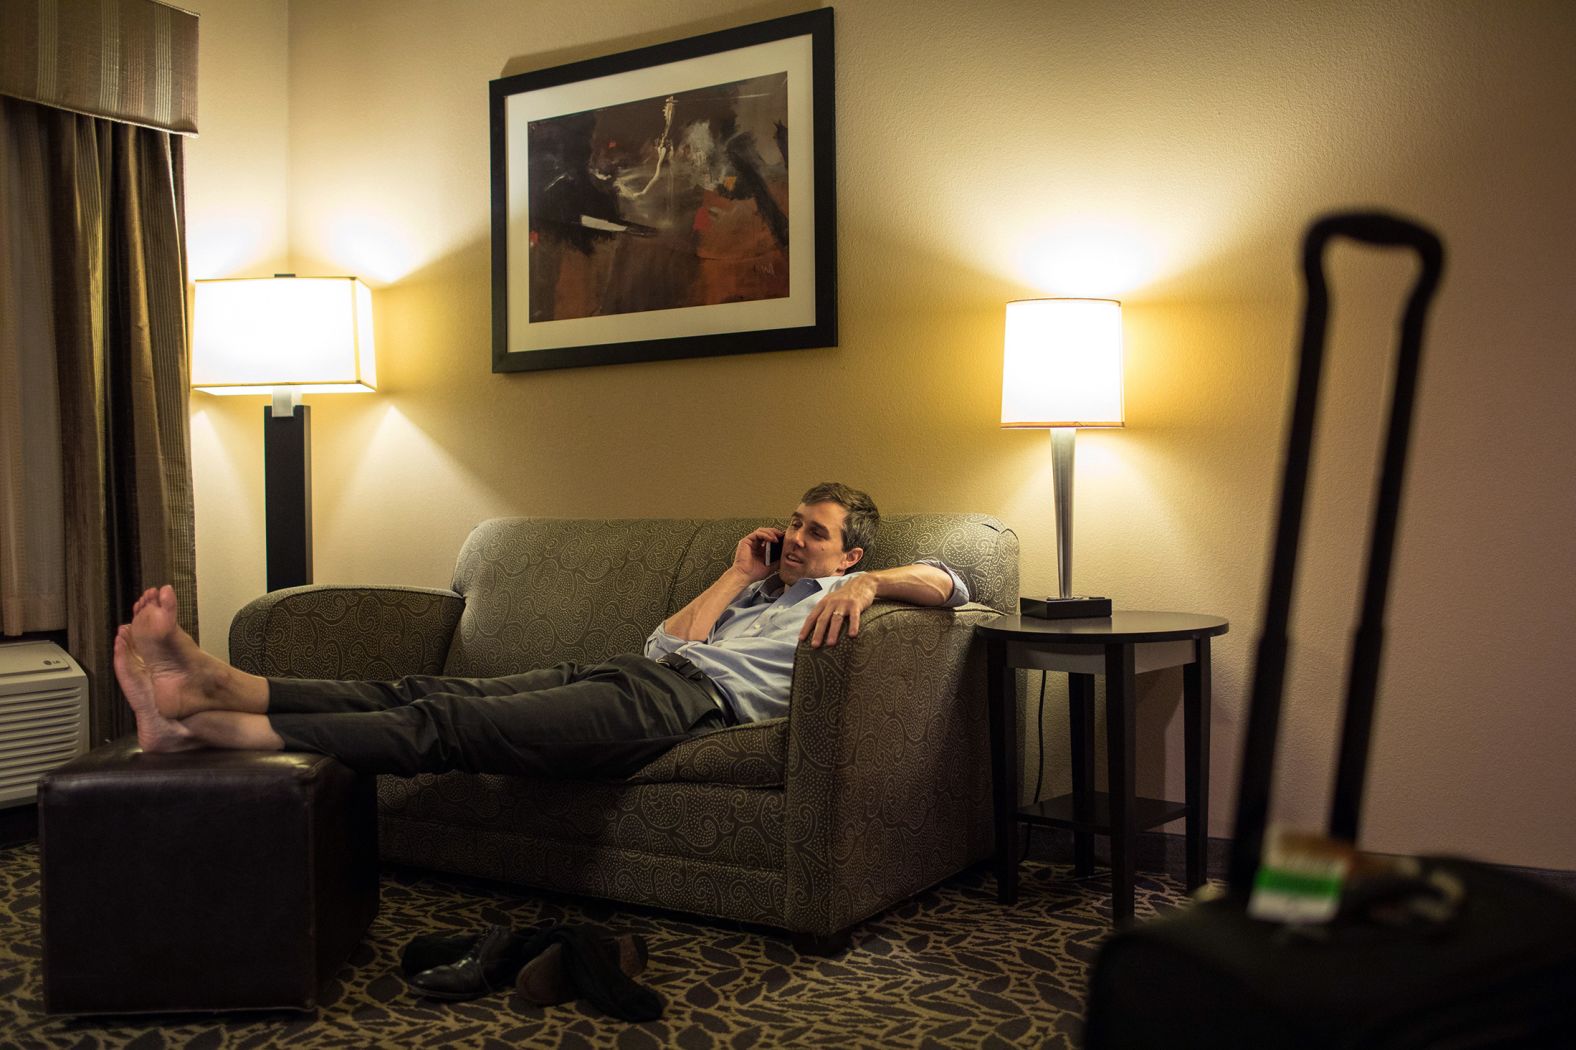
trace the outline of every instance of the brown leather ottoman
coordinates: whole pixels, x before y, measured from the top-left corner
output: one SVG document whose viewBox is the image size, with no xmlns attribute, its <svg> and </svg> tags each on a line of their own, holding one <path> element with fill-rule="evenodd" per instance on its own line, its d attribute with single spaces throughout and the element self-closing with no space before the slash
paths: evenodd
<svg viewBox="0 0 1576 1050">
<path fill-rule="evenodd" d="M 38 795 L 42 880 L 44 999 L 50 1013 L 110 1013 L 273 1009 L 314 1010 L 319 988 L 346 959 L 378 911 L 378 878 L 374 783 L 332 759 L 310 754 L 207 751 L 145 755 L 130 738 L 101 747 L 42 778 Z"/>
</svg>

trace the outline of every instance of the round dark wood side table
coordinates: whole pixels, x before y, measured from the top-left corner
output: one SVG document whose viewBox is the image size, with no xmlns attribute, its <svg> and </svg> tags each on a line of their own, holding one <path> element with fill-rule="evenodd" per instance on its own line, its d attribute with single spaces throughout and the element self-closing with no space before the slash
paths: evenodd
<svg viewBox="0 0 1576 1050">
<path fill-rule="evenodd" d="M 1134 846 L 1137 831 L 1186 817 L 1186 879 L 1190 891 L 1206 881 L 1210 693 L 1210 639 L 1228 631 L 1228 620 L 1184 612 L 1115 611 L 1109 618 L 1048 620 L 1008 615 L 975 628 L 986 641 L 992 749 L 998 900 L 1012 904 L 1017 892 L 1016 826 L 1021 821 L 1073 830 L 1075 869 L 1080 876 L 1093 872 L 1093 835 L 1109 835 L 1112 870 L 1112 915 L 1118 925 L 1133 916 Z M 1067 672 L 1073 792 L 1019 808 L 1017 800 L 1015 678 L 1015 668 Z M 1185 799 L 1181 802 L 1135 797 L 1135 678 L 1137 674 L 1174 666 L 1183 666 Z M 1106 677 L 1107 793 L 1093 790 L 1094 676 Z"/>
</svg>

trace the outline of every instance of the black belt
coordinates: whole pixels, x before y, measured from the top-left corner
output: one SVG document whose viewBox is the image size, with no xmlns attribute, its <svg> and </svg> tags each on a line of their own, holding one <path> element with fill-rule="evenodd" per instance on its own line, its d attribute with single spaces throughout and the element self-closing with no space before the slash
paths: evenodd
<svg viewBox="0 0 1576 1050">
<path fill-rule="evenodd" d="M 677 653 L 668 653 L 658 658 L 655 662 L 672 670 L 703 688 L 720 709 L 727 725 L 732 726 L 740 722 L 726 694 L 717 686 L 713 680 L 688 659 Z"/>
</svg>

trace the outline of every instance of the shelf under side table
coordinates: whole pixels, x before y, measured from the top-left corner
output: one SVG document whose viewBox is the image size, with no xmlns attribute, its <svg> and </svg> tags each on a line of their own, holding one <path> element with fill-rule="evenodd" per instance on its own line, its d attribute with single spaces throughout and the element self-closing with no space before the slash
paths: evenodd
<svg viewBox="0 0 1576 1050">
<path fill-rule="evenodd" d="M 1078 831 L 1109 835 L 1111 831 L 1110 796 L 1105 792 L 1092 792 L 1089 798 L 1090 821 L 1079 821 L 1075 816 L 1074 802 L 1072 794 L 1065 794 L 1018 808 L 1017 819 L 1026 823 L 1072 829 Z M 1133 800 L 1134 827 L 1138 830 L 1148 829 L 1188 816 L 1187 803 L 1135 796 Z"/>
</svg>

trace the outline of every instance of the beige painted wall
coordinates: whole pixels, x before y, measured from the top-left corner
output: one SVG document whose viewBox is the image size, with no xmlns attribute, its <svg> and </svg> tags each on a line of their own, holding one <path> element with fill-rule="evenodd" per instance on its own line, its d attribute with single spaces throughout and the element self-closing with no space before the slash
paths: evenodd
<svg viewBox="0 0 1576 1050">
<path fill-rule="evenodd" d="M 190 274 L 195 278 L 268 275 L 288 268 L 289 53 L 287 0 L 182 0 L 183 6 L 199 14 L 199 136 L 186 142 L 186 209 Z M 200 640 L 210 651 L 226 654 L 228 623 L 233 611 L 263 591 L 263 520 L 261 399 L 220 398 L 194 392 L 191 398 L 192 455 L 196 510 Z"/>
<path fill-rule="evenodd" d="M 288 106 L 274 86 L 220 106 L 233 74 L 204 65 L 204 166 L 192 165 L 194 276 L 242 271 L 195 250 L 230 215 L 275 224 L 278 193 L 242 194 L 227 182 L 288 115 L 287 205 L 289 253 L 298 273 L 358 273 L 375 288 L 382 391 L 375 398 L 314 398 L 317 580 L 445 585 L 466 530 L 488 515 L 717 515 L 786 509 L 809 482 L 831 476 L 871 488 L 886 512 L 985 510 L 1018 528 L 1027 591 L 1055 588 L 1048 438 L 997 428 L 1003 302 L 1031 294 L 1106 294 L 1126 302 L 1128 429 L 1085 433 L 1078 442 L 1076 584 L 1132 608 L 1199 609 L 1232 619 L 1216 651 L 1212 832 L 1227 834 L 1300 301 L 1294 266 L 1301 227 L 1328 207 L 1372 203 L 1426 218 L 1446 236 L 1451 269 L 1433 317 L 1394 592 L 1364 842 L 1377 850 L 1458 850 L 1506 863 L 1576 870 L 1576 734 L 1572 516 L 1576 215 L 1568 174 L 1576 165 L 1576 15 L 1566 3 L 1128 4 L 844 0 L 836 5 L 841 342 L 829 349 L 504 376 L 490 373 L 487 82 L 494 77 L 792 12 L 805 5 L 698 0 L 586 3 L 368 1 L 289 5 L 202 4 L 205 57 L 232 49 L 278 73 L 277 36 L 288 25 Z M 1351 541 L 1365 526 L 1391 316 L 1412 275 L 1404 261 L 1343 248 L 1334 255 L 1338 315 L 1298 615 L 1276 814 L 1298 825 L 1321 823 L 1359 562 Z M 218 652 L 233 608 L 262 587 L 254 401 L 235 411 L 193 397 L 205 645 Z M 1140 790 L 1181 792 L 1179 674 L 1143 681 Z M 1050 785 L 1065 784 L 1065 742 L 1052 738 Z"/>
</svg>

